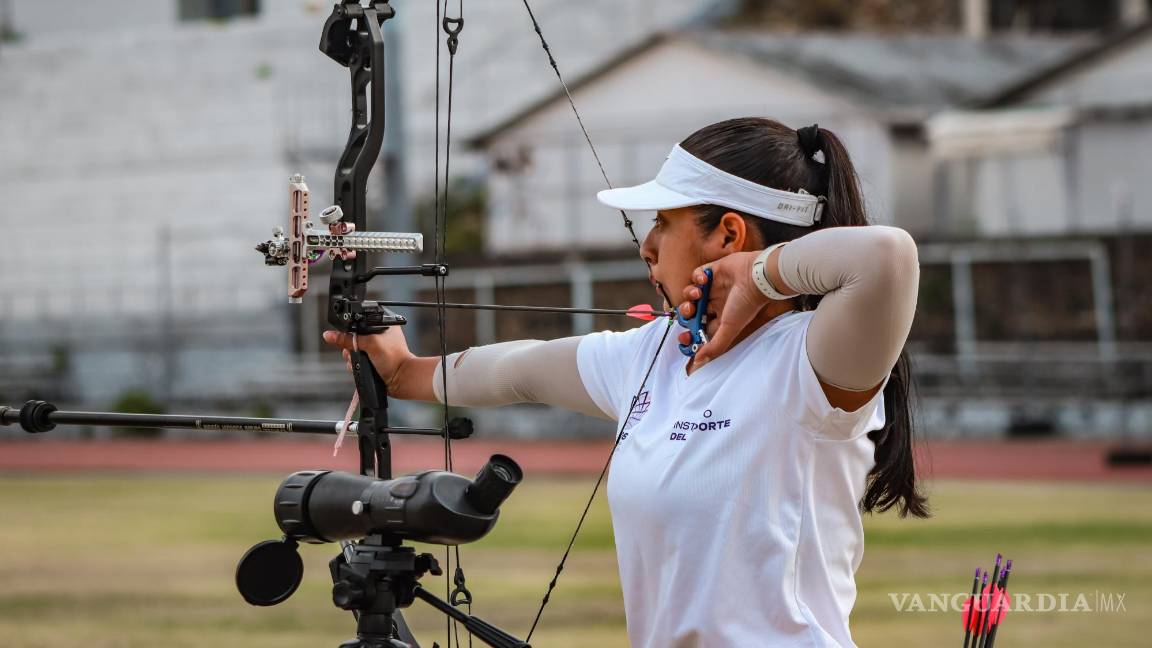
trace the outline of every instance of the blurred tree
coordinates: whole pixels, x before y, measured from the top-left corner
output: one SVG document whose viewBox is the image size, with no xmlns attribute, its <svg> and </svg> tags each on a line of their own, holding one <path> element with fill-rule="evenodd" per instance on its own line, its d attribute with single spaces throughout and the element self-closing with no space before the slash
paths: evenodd
<svg viewBox="0 0 1152 648">
<path fill-rule="evenodd" d="M 455 254 L 476 255 L 483 253 L 485 221 L 487 212 L 487 191 L 483 182 L 475 178 L 457 177 L 450 180 L 448 189 L 441 197 L 442 201 L 446 199 L 446 205 L 442 202 L 440 206 L 445 212 L 446 232 L 445 253 L 451 255 Z M 435 234 L 435 202 L 433 196 L 426 196 L 415 204 L 415 213 L 419 230 L 426 235 L 425 252 L 431 257 L 435 249 L 432 239 Z"/>
<path fill-rule="evenodd" d="M 960 29 L 962 8 L 966 0 L 743 0 L 728 22 L 733 26 L 769 26 L 782 29 L 954 31 Z M 1037 31 L 1069 31 L 1102 29 L 1114 26 L 1121 20 L 1121 0 L 986 0 L 988 10 L 987 21 L 992 30 Z"/>
<path fill-rule="evenodd" d="M 22 39 L 22 34 L 16 30 L 13 15 L 11 0 L 0 0 L 0 42 L 17 42 Z"/>
<path fill-rule="evenodd" d="M 743 0 L 741 9 L 731 19 L 732 26 L 764 25 L 785 29 L 847 30 L 860 29 L 886 30 L 890 29 L 951 30 L 959 26 L 959 0 Z"/>
<path fill-rule="evenodd" d="M 271 418 L 275 417 L 275 410 L 274 406 L 264 399 L 257 399 L 249 404 L 248 409 L 247 416 L 259 418 Z M 260 438 L 268 438 L 280 436 L 279 432 L 261 431 L 254 435 Z"/>
<path fill-rule="evenodd" d="M 59 374 L 67 373 L 71 369 L 72 363 L 72 351 L 70 345 L 66 343 L 59 343 L 51 346 L 50 350 L 52 369 L 53 372 Z"/>
<path fill-rule="evenodd" d="M 110 411 L 126 413 L 151 414 L 166 414 L 166 408 L 148 392 L 141 389 L 127 389 L 119 397 L 110 407 Z M 116 433 L 122 436 L 138 438 L 156 438 L 162 434 L 162 430 L 155 428 L 117 428 Z"/>
<path fill-rule="evenodd" d="M 1028 31 L 1064 31 L 1090 29 L 1102 29 L 1115 25 L 1120 19 L 1120 0 L 992 0 L 989 4 L 991 25 L 993 29 L 1012 29 Z"/>
</svg>

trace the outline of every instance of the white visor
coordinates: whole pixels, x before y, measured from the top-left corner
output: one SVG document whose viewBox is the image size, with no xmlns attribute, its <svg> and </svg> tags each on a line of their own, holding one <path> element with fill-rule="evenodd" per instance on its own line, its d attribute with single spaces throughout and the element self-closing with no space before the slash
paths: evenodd
<svg viewBox="0 0 1152 648">
<path fill-rule="evenodd" d="M 775 189 L 749 181 L 721 170 L 688 153 L 676 144 L 653 181 L 634 186 L 600 191 L 596 196 L 603 204 L 623 210 L 663 210 L 699 205 L 717 205 L 760 217 L 789 224 L 808 227 L 821 220 L 825 198 L 812 195 L 802 189 L 797 193 Z"/>
</svg>

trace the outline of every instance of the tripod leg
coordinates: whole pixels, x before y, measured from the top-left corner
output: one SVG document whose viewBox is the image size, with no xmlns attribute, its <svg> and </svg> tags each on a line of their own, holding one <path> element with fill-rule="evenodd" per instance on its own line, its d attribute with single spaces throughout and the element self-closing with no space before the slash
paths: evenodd
<svg viewBox="0 0 1152 648">
<path fill-rule="evenodd" d="M 407 624 L 400 610 L 396 610 L 393 615 L 393 619 L 396 625 L 396 635 L 399 640 L 405 642 L 412 648 L 420 648 L 418 643 Z"/>
</svg>

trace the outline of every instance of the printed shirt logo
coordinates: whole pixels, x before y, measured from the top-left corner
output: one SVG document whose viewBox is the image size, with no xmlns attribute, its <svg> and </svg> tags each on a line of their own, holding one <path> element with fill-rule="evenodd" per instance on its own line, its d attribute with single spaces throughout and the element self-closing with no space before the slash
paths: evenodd
<svg viewBox="0 0 1152 648">
<path fill-rule="evenodd" d="M 649 391 L 643 391 L 637 397 L 632 407 L 629 412 L 628 419 L 623 430 L 628 430 L 638 424 L 651 407 L 651 400 Z"/>
<path fill-rule="evenodd" d="M 686 441 L 688 437 L 688 432 L 697 430 L 702 431 L 712 431 L 725 429 L 731 427 L 731 419 L 708 420 L 713 418 L 713 413 L 711 409 L 707 409 L 702 413 L 703 420 L 694 421 L 692 420 L 684 420 L 676 421 L 673 426 L 674 431 L 670 433 L 669 440 L 676 441 Z"/>
</svg>

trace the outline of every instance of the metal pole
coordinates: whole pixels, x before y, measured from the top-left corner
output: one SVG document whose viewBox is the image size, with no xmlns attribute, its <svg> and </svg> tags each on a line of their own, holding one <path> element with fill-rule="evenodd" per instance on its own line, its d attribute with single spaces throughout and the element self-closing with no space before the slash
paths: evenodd
<svg viewBox="0 0 1152 648">
<path fill-rule="evenodd" d="M 568 248 L 570 258 L 576 258 L 584 248 L 582 238 L 581 217 L 581 203 L 584 198 L 580 185 L 581 179 L 580 159 L 577 151 L 580 145 L 576 139 L 566 138 L 563 142 L 565 178 L 564 185 L 564 191 L 566 207 L 564 211 L 567 222 Z"/>
<path fill-rule="evenodd" d="M 487 310 L 477 312 L 475 320 L 475 335 L 477 345 L 483 345 L 490 344 L 496 341 L 496 331 L 495 312 Z M 475 276 L 474 285 L 474 299 L 479 303 L 489 304 L 495 302 L 495 289 L 492 275 L 488 273 L 480 273 Z"/>
<path fill-rule="evenodd" d="M 949 193 L 951 189 L 949 179 L 950 161 L 937 159 L 933 163 L 934 211 L 934 225 L 938 235 L 948 236 L 953 233 L 951 227 Z"/>
<path fill-rule="evenodd" d="M 160 226 L 157 264 L 161 271 L 161 276 L 158 285 L 158 303 L 161 311 L 157 320 L 158 326 L 156 341 L 162 364 L 161 371 L 161 392 L 164 402 L 170 402 L 173 396 L 175 376 L 175 345 L 178 339 L 174 332 L 173 270 L 172 227 L 168 223 Z"/>
<path fill-rule="evenodd" d="M 1116 360 L 1116 336 L 1112 297 L 1110 265 L 1107 249 L 1102 244 L 1097 248 L 1089 254 L 1093 291 L 1094 316 L 1097 332 L 1099 353 L 1102 360 L 1110 362 Z"/>
<path fill-rule="evenodd" d="M 387 72 L 385 79 L 387 125 L 384 135 L 383 150 L 383 184 L 387 214 L 387 226 L 391 231 L 404 232 L 418 231 L 413 222 L 413 213 L 408 193 L 407 174 L 407 144 L 406 113 L 404 101 L 404 67 L 399 20 L 386 20 L 383 27 Z M 412 301 L 415 290 L 415 277 L 395 277 L 389 281 L 386 293 L 389 298 L 399 301 Z M 409 321 L 412 330 L 420 330 L 420 313 L 413 313 Z"/>
<path fill-rule="evenodd" d="M 593 305 L 593 285 L 590 271 L 583 262 L 573 262 L 568 264 L 570 289 L 572 306 L 577 309 L 591 309 Z M 590 313 L 584 312 L 582 313 L 574 314 L 572 320 L 572 335 L 583 335 L 594 331 L 594 316 Z"/>
<path fill-rule="evenodd" d="M 976 372 L 975 359 L 976 345 L 973 291 L 971 273 L 971 259 L 968 252 L 957 250 L 952 253 L 951 259 L 954 318 L 954 330 L 956 349 L 962 375 L 966 378 L 973 378 Z"/>
</svg>

